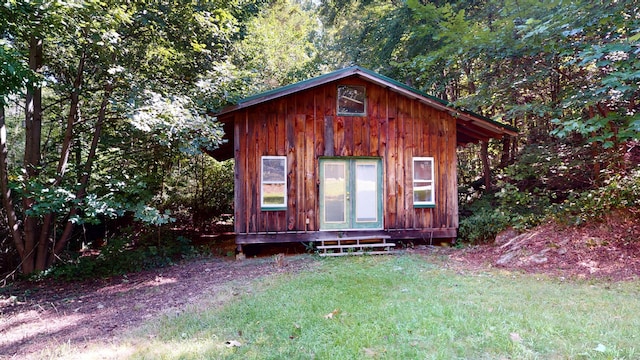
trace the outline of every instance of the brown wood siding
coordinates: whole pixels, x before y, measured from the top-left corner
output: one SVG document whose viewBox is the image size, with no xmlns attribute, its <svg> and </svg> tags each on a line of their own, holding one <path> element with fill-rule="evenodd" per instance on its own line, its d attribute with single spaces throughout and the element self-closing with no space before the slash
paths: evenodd
<svg viewBox="0 0 640 360">
<path fill-rule="evenodd" d="M 235 213 L 235 232 L 243 234 L 317 231 L 319 226 L 319 176 L 318 159 L 323 156 L 381 157 L 383 166 L 383 196 L 384 228 L 393 230 L 458 227 L 456 169 L 456 122 L 450 115 L 361 79 L 354 78 L 327 84 L 234 112 L 233 117 L 235 135 L 234 146 L 236 172 Z M 263 211 L 260 207 L 260 187 L 261 157 L 268 155 L 287 156 L 287 209 L 279 211 Z M 412 158 L 419 157 L 434 157 L 436 208 L 414 208 L 412 186 Z M 367 94 L 367 116 L 336 116 L 336 93 L 338 84 L 365 85 Z"/>
</svg>

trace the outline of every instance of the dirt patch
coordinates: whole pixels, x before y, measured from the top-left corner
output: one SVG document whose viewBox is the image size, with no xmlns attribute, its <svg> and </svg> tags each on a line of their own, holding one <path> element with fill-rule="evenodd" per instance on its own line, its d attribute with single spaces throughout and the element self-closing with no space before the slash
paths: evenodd
<svg viewBox="0 0 640 360">
<path fill-rule="evenodd" d="M 472 247 L 451 255 L 452 258 L 469 266 L 494 267 L 517 270 L 533 273 L 544 273 L 559 277 L 589 279 L 596 278 L 615 281 L 631 280 L 640 278 L 640 220 L 633 214 L 617 214 L 601 222 L 579 227 L 565 227 L 552 222 L 522 234 L 510 230 L 500 233 L 494 244 Z"/>
<path fill-rule="evenodd" d="M 128 328 L 132 328 L 160 314 L 180 310 L 190 303 L 196 303 L 199 298 L 219 291 L 227 284 L 234 281 L 241 282 L 276 273 L 295 272 L 310 266 L 314 262 L 305 256 L 275 256 L 241 261 L 235 261 L 222 258 L 200 259 L 166 268 L 107 279 L 78 283 L 65 283 L 19 284 L 9 291 L 5 289 L 0 297 L 0 359 L 24 358 L 38 358 L 43 350 L 64 344 L 81 347 L 92 342 L 111 343 Z"/>
</svg>

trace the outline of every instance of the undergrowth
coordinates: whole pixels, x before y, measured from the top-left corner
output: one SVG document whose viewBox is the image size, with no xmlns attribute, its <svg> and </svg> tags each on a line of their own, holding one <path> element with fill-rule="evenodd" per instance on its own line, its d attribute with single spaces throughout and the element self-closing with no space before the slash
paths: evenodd
<svg viewBox="0 0 640 360">
<path fill-rule="evenodd" d="M 633 213 L 640 214 L 640 172 L 633 163 L 621 168 L 615 163 L 594 175 L 594 162 L 607 163 L 603 156 L 597 159 L 590 157 L 588 147 L 571 147 L 556 144 L 543 146 L 539 145 L 532 145 L 525 148 L 515 163 L 500 170 L 494 175 L 496 182 L 495 187 L 489 192 L 461 185 L 459 189 L 460 208 L 459 241 L 473 244 L 491 242 L 499 232 L 510 227 L 520 231 L 529 229 L 548 221 L 574 226 L 601 221 L 607 214 L 626 209 Z"/>
<path fill-rule="evenodd" d="M 160 235 L 157 239 L 143 241 L 133 245 L 130 239 L 122 237 L 113 238 L 96 253 L 88 255 L 78 254 L 73 258 L 57 264 L 45 272 L 35 275 L 35 279 L 44 278 L 52 278 L 67 281 L 76 281 L 97 278 L 103 278 L 173 265 L 177 261 L 196 256 L 200 252 L 191 244 L 191 240 L 183 236 L 173 237 L 166 235 Z"/>
</svg>

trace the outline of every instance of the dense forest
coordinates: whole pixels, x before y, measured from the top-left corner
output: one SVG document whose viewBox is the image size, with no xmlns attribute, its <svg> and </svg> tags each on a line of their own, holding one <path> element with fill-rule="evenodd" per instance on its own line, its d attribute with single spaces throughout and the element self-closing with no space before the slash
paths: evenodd
<svg viewBox="0 0 640 360">
<path fill-rule="evenodd" d="M 83 276 L 158 266 L 198 252 L 189 237 L 171 230 L 179 227 L 211 233 L 219 216 L 232 212 L 233 163 L 218 163 L 206 154 L 221 144 L 223 132 L 211 114 L 238 99 L 350 65 L 365 67 L 470 110 L 519 128 L 519 137 L 474 144 L 458 150 L 461 217 L 459 242 L 485 242 L 507 227 L 524 230 L 550 220 L 577 226 L 617 213 L 640 221 L 640 14 L 638 1 L 487 0 L 465 1 L 292 0 L 140 1 L 82 1 L 74 2 L 9 0 L 0 5 L 0 187 L 3 195 L 0 222 L 0 274 L 66 274 L 72 265 L 84 264 Z M 100 248 L 98 257 L 79 256 Z"/>
</svg>

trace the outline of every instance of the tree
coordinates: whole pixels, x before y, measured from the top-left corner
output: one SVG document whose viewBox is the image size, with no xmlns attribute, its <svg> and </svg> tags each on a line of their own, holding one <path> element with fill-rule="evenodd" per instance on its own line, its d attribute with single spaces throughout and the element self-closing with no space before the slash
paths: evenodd
<svg viewBox="0 0 640 360">
<path fill-rule="evenodd" d="M 0 44 L 0 76 L 3 80 L 3 83 L 0 94 L 0 190 L 2 194 L 2 207 L 7 218 L 6 223 L 13 240 L 14 244 L 18 245 L 17 249 L 21 255 L 24 255 L 24 249 L 20 247 L 21 241 L 16 230 L 18 226 L 18 221 L 14 207 L 12 192 L 9 186 L 8 161 L 8 153 L 7 128 L 5 118 L 5 107 L 9 96 L 17 94 L 33 80 L 34 78 L 26 65 L 20 61 L 19 55 L 11 45 L 4 42 Z"/>
<path fill-rule="evenodd" d="M 102 217 L 118 216 L 127 210 L 135 211 L 143 202 L 150 200 L 155 190 L 151 188 L 142 199 L 139 189 L 147 187 L 135 167 L 145 161 L 153 167 L 158 163 L 173 158 L 165 155 L 217 146 L 222 132 L 207 116 L 201 100 L 184 94 L 193 93 L 198 73 L 205 73 L 224 58 L 241 29 L 238 23 L 252 14 L 259 2 L 245 1 L 195 3 L 190 1 L 152 2 L 138 1 L 129 3 L 88 1 L 80 3 L 51 1 L 31 2 L 12 0 L 0 8 L 1 32 L 4 43 L 11 44 L 17 63 L 28 63 L 32 72 L 39 73 L 43 83 L 29 82 L 20 74 L 11 93 L 28 84 L 25 99 L 26 141 L 24 161 L 20 164 L 3 164 L 2 175 L 8 174 L 10 165 L 24 168 L 20 181 L 11 185 L 16 190 L 13 194 L 3 191 L 3 205 L 8 211 L 11 201 L 18 199 L 17 225 L 11 228 L 22 262 L 22 272 L 27 273 L 47 268 L 71 242 L 76 225 L 97 220 Z M 158 183 L 149 171 L 146 180 Z M 131 152 L 136 156 L 109 156 Z"/>
<path fill-rule="evenodd" d="M 317 74 L 317 66 L 318 62 L 316 45 L 320 32 L 319 24 L 311 9 L 305 10 L 302 5 L 295 1 L 289 0 L 276 0 L 269 6 L 264 8 L 257 16 L 246 23 L 244 38 L 234 45 L 231 60 L 237 68 L 245 70 L 249 79 L 246 83 L 245 93 L 254 93 L 268 90 L 306 79 Z"/>
</svg>

